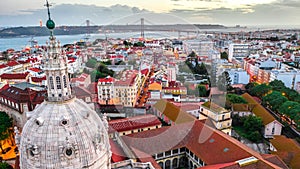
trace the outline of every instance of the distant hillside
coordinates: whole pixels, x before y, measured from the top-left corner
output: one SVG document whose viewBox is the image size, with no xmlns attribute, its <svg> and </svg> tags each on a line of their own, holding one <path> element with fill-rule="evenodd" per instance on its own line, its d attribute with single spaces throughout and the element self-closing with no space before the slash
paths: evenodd
<svg viewBox="0 0 300 169">
<path fill-rule="evenodd" d="M 88 27 L 82 26 L 62 26 L 55 28 L 54 33 L 56 35 L 73 35 L 80 34 L 95 33 L 99 33 L 100 30 L 108 30 L 116 32 L 133 31 L 139 31 L 140 29 L 140 25 L 108 25 L 106 26 L 92 26 Z M 12 28 L 8 28 L 0 30 L 0 37 L 3 38 L 15 37 L 26 36 L 45 36 L 49 35 L 49 32 L 46 27 L 14 27 Z M 153 31 L 160 30 L 164 30 L 168 31 L 173 30 L 186 30 L 209 29 L 224 29 L 228 28 L 222 25 L 190 25 L 178 24 L 176 25 L 145 25 L 145 31 L 149 30 Z"/>
<path fill-rule="evenodd" d="M 0 37 L 5 38 L 11 37 L 30 36 L 45 36 L 49 35 L 49 30 L 45 27 L 16 27 L 12 28 L 9 28 L 1 30 L 0 31 Z M 65 27 L 59 27 L 55 28 L 54 33 L 56 35 L 69 35 L 82 34 L 89 33 L 87 32 L 93 33 L 97 32 L 100 27 L 98 26 L 93 26 L 88 29 L 86 27 L 76 26 L 67 26 Z"/>
</svg>

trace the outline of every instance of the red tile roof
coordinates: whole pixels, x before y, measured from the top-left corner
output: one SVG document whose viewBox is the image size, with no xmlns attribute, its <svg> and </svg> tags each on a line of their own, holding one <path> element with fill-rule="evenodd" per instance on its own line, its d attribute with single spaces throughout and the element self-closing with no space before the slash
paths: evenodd
<svg viewBox="0 0 300 169">
<path fill-rule="evenodd" d="M 177 105 L 181 110 L 185 111 L 189 111 L 196 110 L 200 109 L 200 105 L 198 103 L 192 104 L 194 103 L 190 103 L 186 104 L 183 104 Z"/>
<path fill-rule="evenodd" d="M 273 164 L 264 160 L 261 155 L 250 148 L 231 137 L 222 132 L 212 128 L 206 125 L 201 121 L 195 121 L 176 125 L 164 127 L 158 129 L 145 131 L 143 132 L 131 134 L 126 136 L 121 136 L 125 142 L 131 149 L 135 149 L 139 151 L 147 154 L 152 155 L 183 147 L 187 148 L 191 151 L 208 165 L 212 165 L 226 163 L 235 162 L 235 161 L 251 157 L 253 156 L 263 162 L 264 168 L 279 168 Z"/>
<path fill-rule="evenodd" d="M 14 66 L 21 64 L 20 63 L 16 61 L 9 61 L 9 63 L 8 61 L 6 65 L 11 67 Z"/>
<path fill-rule="evenodd" d="M 96 82 L 92 82 L 92 83 L 88 85 L 87 89 L 93 94 L 97 94 L 97 83 Z"/>
<path fill-rule="evenodd" d="M 0 76 L 1 79 L 26 79 L 29 74 L 29 72 L 24 72 L 26 73 L 5 73 L 1 75 Z"/>
<path fill-rule="evenodd" d="M 46 76 L 42 77 L 31 77 L 31 81 L 34 82 L 39 83 L 45 80 L 46 80 Z"/>
<path fill-rule="evenodd" d="M 283 169 L 289 169 L 287 165 L 276 155 L 268 154 L 262 154 L 262 157 L 268 161 L 274 164 L 275 164 Z"/>
<path fill-rule="evenodd" d="M 75 96 L 79 98 L 82 97 L 86 97 L 91 96 L 91 92 L 85 88 L 80 86 L 74 86 L 73 88 L 72 86 L 72 91 L 75 95 Z"/>
<path fill-rule="evenodd" d="M 178 107 L 171 103 L 165 100 L 160 100 L 156 102 L 153 107 L 160 112 L 170 120 L 174 122 L 176 123 L 174 124 L 178 124 L 195 121 L 196 119 L 196 118 L 189 114 L 184 111 Z"/>
<path fill-rule="evenodd" d="M 120 119 L 109 121 L 109 132 L 118 131 L 116 132 L 128 131 L 136 129 L 145 128 L 147 127 L 161 125 L 161 123 L 157 117 L 153 115 L 149 114 L 146 115 L 136 116 L 135 117 Z"/>
<path fill-rule="evenodd" d="M 0 91 L 0 96 L 12 101 L 16 103 L 25 103 L 38 104 L 42 103 L 44 100 L 44 94 L 46 94 L 46 90 L 40 91 L 36 91 L 29 88 L 27 88 L 23 90 L 19 88 L 12 86 L 4 90 Z M 29 107 L 29 110 L 32 111 L 32 109 L 33 108 Z"/>
<path fill-rule="evenodd" d="M 111 139 L 109 141 L 111 148 L 112 155 L 111 160 L 114 163 L 126 160 L 127 158 L 123 150 L 120 146 L 120 145 L 116 143 Z"/>
<path fill-rule="evenodd" d="M 144 75 L 148 75 L 149 71 L 149 69 L 144 69 L 140 71 L 142 72 L 141 73 Z"/>
<path fill-rule="evenodd" d="M 116 80 L 112 77 L 108 76 L 104 78 L 100 78 L 98 81 L 98 82 L 103 83 L 112 83 Z"/>
<path fill-rule="evenodd" d="M 42 70 L 38 68 L 32 67 L 33 68 L 29 68 L 29 70 L 36 72 L 41 72 Z"/>
<path fill-rule="evenodd" d="M 275 136 L 273 137 L 275 138 L 270 140 L 271 144 L 275 147 L 277 151 L 270 153 L 277 155 L 284 161 L 293 169 L 300 168 L 300 147 L 298 143 L 295 140 L 284 137 L 286 136 Z"/>
<path fill-rule="evenodd" d="M 1 64 L 0 67 L 0 69 L 8 67 L 7 65 L 3 64 Z"/>
<path fill-rule="evenodd" d="M 83 82 L 90 76 L 88 74 L 82 73 L 79 77 L 75 78 L 73 78 L 72 77 L 71 82 L 81 81 L 79 82 Z"/>
<path fill-rule="evenodd" d="M 230 163 L 226 163 L 211 165 L 205 166 L 197 168 L 198 169 L 223 169 L 223 168 L 232 166 L 236 164 L 236 162 L 228 162 Z"/>
<path fill-rule="evenodd" d="M 134 84 L 136 76 L 137 76 L 138 72 L 137 70 L 128 70 L 124 72 L 120 80 L 119 80 L 115 82 L 115 86 L 130 86 Z"/>
<path fill-rule="evenodd" d="M 256 99 L 247 93 L 246 93 L 241 96 L 250 104 L 254 104 L 255 106 L 252 111 L 256 116 L 261 117 L 264 125 L 266 125 L 276 120 L 265 108 L 256 101 Z"/>
</svg>

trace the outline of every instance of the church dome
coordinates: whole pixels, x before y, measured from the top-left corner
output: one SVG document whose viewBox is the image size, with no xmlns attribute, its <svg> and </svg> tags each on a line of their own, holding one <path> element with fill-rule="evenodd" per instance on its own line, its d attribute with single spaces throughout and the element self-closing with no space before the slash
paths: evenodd
<svg viewBox="0 0 300 169">
<path fill-rule="evenodd" d="M 61 102 L 53 102 L 45 101 L 32 112 L 30 118 L 25 125 L 22 132 L 22 136 L 20 146 L 20 164 L 22 169 L 33 169 L 37 168 L 48 169 L 56 169 L 60 168 L 77 169 L 81 168 L 94 169 L 106 169 L 110 168 L 110 159 L 111 155 L 108 135 L 107 132 L 107 120 L 102 121 L 95 111 L 89 108 L 87 104 L 81 100 L 74 98 L 67 101 Z"/>
</svg>

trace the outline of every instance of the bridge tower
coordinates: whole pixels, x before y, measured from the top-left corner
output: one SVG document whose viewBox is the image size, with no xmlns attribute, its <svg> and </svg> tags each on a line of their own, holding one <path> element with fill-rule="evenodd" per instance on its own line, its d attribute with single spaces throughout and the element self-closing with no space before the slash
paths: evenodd
<svg viewBox="0 0 300 169">
<path fill-rule="evenodd" d="M 144 18 L 141 18 L 141 38 L 145 39 L 144 38 L 144 28 L 145 30 L 144 25 L 144 20 L 145 22 Z"/>
<path fill-rule="evenodd" d="M 90 20 L 87 19 L 86 22 L 86 26 L 89 27 L 90 25 Z"/>
</svg>

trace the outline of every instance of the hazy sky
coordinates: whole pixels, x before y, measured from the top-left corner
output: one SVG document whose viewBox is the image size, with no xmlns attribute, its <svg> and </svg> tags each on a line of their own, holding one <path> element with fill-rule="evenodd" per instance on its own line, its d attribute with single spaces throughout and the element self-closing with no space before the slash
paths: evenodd
<svg viewBox="0 0 300 169">
<path fill-rule="evenodd" d="M 80 25 L 85 19 L 89 18 L 94 24 L 107 24 L 110 22 L 115 21 L 122 17 L 139 13 L 151 13 L 155 15 L 162 14 L 175 16 L 186 22 L 193 23 L 212 23 L 228 25 L 300 25 L 298 17 L 300 14 L 300 0 L 49 0 L 53 5 L 51 8 L 53 15 L 57 17 L 58 24 L 67 24 Z M 4 26 L 19 25 L 36 25 L 38 19 L 46 20 L 46 13 L 43 0 L 0 0 L 0 24 Z M 161 18 L 152 16 L 154 20 Z M 65 13 L 68 17 L 64 16 Z"/>
</svg>

